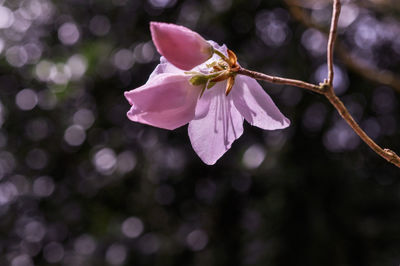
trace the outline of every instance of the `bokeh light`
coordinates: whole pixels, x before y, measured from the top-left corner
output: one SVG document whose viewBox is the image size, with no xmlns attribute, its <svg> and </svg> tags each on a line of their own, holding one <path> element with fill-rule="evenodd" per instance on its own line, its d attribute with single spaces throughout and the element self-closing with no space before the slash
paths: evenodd
<svg viewBox="0 0 400 266">
<path fill-rule="evenodd" d="M 36 105 L 38 101 L 38 98 L 36 92 L 31 89 L 22 89 L 16 96 L 15 101 L 17 105 L 20 109 L 25 111 L 32 110 Z"/>
<path fill-rule="evenodd" d="M 71 22 L 67 22 L 63 24 L 62 24 L 58 30 L 58 37 L 61 42 L 66 45 L 72 45 L 76 43 L 79 39 L 80 37 L 80 33 L 78 28 L 76 24 Z"/>
<path fill-rule="evenodd" d="M 122 223 L 121 230 L 125 236 L 131 238 L 135 238 L 141 235 L 144 229 L 144 227 L 143 223 L 139 218 L 133 217 L 129 217 Z"/>
</svg>

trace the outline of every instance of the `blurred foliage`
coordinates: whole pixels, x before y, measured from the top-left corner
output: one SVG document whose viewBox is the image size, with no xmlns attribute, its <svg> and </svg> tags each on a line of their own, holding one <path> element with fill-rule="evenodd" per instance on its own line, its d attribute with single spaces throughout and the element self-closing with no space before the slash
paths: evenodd
<svg viewBox="0 0 400 266">
<path fill-rule="evenodd" d="M 179 1 L 175 0 L 122 0 L 98 1 L 0 0 L 0 265 L 24 266 L 33 265 L 267 265 L 400 265 L 400 199 L 399 170 L 376 155 L 358 139 L 323 98 L 296 88 L 262 84 L 292 124 L 287 130 L 263 131 L 245 124 L 245 133 L 214 166 L 205 166 L 190 147 L 186 126 L 172 132 L 130 122 L 126 117 L 129 107 L 122 92 L 143 85 L 160 58 L 152 44 L 148 25 L 150 21 L 165 21 L 184 25 L 236 52 L 242 65 L 269 74 L 320 82 L 326 76 L 325 55 L 326 37 L 315 29 L 308 28 L 294 19 L 282 1 L 240 0 Z M 385 1 L 348 1 L 344 1 L 339 36 L 351 52 L 369 66 L 399 74 L 400 65 L 400 24 L 395 9 L 386 8 Z M 385 147 L 400 151 L 399 95 L 390 88 L 365 80 L 337 59 L 335 83 L 339 95 L 370 136 Z M 322 26 L 330 25 L 330 1 L 302 1 L 307 14 Z"/>
</svg>

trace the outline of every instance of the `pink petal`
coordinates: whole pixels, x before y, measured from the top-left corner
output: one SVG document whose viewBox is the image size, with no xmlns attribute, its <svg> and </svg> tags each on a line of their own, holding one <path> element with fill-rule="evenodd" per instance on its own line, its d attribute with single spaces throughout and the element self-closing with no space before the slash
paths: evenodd
<svg viewBox="0 0 400 266">
<path fill-rule="evenodd" d="M 200 117 L 196 115 L 195 119 L 190 122 L 188 127 L 189 137 L 193 148 L 204 163 L 211 165 L 215 163 L 231 146 L 234 141 L 242 135 L 243 131 L 243 118 L 236 109 L 230 96 L 225 96 L 224 91 L 227 82 L 220 82 L 211 89 L 206 91 L 202 97 L 198 102 L 198 106 L 202 109 Z M 196 113 L 198 112 L 196 106 Z"/>
<path fill-rule="evenodd" d="M 165 57 L 162 56 L 160 59 L 160 64 L 158 64 L 151 74 L 148 80 L 149 81 L 153 79 L 155 77 L 161 74 L 166 73 L 182 74 L 185 72 L 180 69 L 179 69 L 167 61 Z"/>
<path fill-rule="evenodd" d="M 185 27 L 173 24 L 155 22 L 151 22 L 150 27 L 153 41 L 159 53 L 164 56 L 167 60 L 177 67 L 184 70 L 189 70 L 202 63 L 208 60 L 213 54 L 212 46 L 203 38 L 197 33 Z"/>
<path fill-rule="evenodd" d="M 258 83 L 255 79 L 246 76 L 238 75 L 235 80 L 235 84 L 231 92 L 235 106 L 248 123 L 263 129 L 270 130 L 286 128 L 290 125 L 290 122 L 280 111 L 269 96 Z"/>
<path fill-rule="evenodd" d="M 172 74 L 161 74 L 155 77 L 143 86 L 125 93 L 126 98 L 132 106 L 130 110 L 127 114 L 130 120 L 170 130 L 174 129 L 186 124 L 194 118 L 196 104 L 201 88 L 197 86 L 191 86 L 188 75 Z"/>
</svg>

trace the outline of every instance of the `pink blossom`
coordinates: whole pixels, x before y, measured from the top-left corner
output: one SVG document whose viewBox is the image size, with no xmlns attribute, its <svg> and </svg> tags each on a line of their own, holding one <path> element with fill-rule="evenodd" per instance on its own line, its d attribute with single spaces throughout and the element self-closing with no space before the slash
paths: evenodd
<svg viewBox="0 0 400 266">
<path fill-rule="evenodd" d="M 173 24 L 155 22 L 151 22 L 150 27 L 153 41 L 159 53 L 165 57 L 171 63 L 177 67 L 184 70 L 189 70 L 206 61 L 212 56 L 213 52 L 212 46 L 203 38 L 197 33 L 185 27 Z"/>
<path fill-rule="evenodd" d="M 272 100 L 255 79 L 241 75 L 230 76 L 223 71 L 214 72 L 221 64 L 221 55 L 214 54 L 208 61 L 196 67 L 190 72 L 185 72 L 171 64 L 165 57 L 161 57 L 160 63 L 153 72 L 145 85 L 124 94 L 132 106 L 128 114 L 130 120 L 172 130 L 189 122 L 188 131 L 190 140 L 193 148 L 204 163 L 212 165 L 231 147 L 232 143 L 243 134 L 243 121 L 245 120 L 252 125 L 267 130 L 283 129 L 289 126 L 290 122 L 279 110 Z M 213 42 L 209 41 L 213 48 L 226 56 L 226 62 L 229 55 L 226 46 L 220 46 Z M 203 82 L 204 77 L 209 78 L 207 82 Z M 232 86 L 227 86 L 227 82 L 230 82 Z"/>
</svg>

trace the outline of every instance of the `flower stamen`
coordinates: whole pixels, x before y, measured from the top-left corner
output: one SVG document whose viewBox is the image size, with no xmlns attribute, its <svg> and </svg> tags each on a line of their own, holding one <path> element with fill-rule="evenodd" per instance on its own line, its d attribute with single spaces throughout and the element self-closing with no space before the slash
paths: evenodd
<svg viewBox="0 0 400 266">
<path fill-rule="evenodd" d="M 235 79 L 236 74 L 239 69 L 239 65 L 237 63 L 237 57 L 234 52 L 228 49 L 227 51 L 228 55 L 227 58 L 224 54 L 217 50 L 213 51 L 222 58 L 218 60 L 206 65 L 207 67 L 212 69 L 207 73 L 203 73 L 196 71 L 189 71 L 184 73 L 188 74 L 193 76 L 189 80 L 192 85 L 198 86 L 202 84 L 203 87 L 200 93 L 201 98 L 205 90 L 212 87 L 218 82 L 222 81 L 227 80 L 227 84 L 225 90 L 225 95 L 228 96 L 233 87 Z"/>
<path fill-rule="evenodd" d="M 232 89 L 232 88 L 234 84 L 235 76 L 233 76 L 233 75 L 229 77 L 227 83 L 227 85 L 225 91 L 225 95 L 228 96 L 228 95 Z"/>
</svg>

